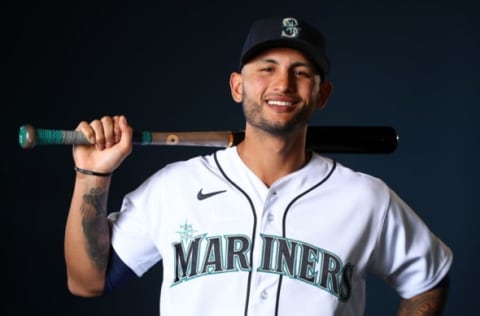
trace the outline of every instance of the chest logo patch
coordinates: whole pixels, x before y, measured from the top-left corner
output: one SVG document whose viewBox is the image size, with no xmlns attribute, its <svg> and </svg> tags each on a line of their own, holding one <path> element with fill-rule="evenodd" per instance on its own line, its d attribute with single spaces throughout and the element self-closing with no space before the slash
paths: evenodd
<svg viewBox="0 0 480 316">
<path fill-rule="evenodd" d="M 216 191 L 205 193 L 204 194 L 203 189 L 200 189 L 197 194 L 197 199 L 199 200 L 203 200 L 209 198 L 218 194 L 224 193 L 227 191 L 225 190 Z"/>
</svg>

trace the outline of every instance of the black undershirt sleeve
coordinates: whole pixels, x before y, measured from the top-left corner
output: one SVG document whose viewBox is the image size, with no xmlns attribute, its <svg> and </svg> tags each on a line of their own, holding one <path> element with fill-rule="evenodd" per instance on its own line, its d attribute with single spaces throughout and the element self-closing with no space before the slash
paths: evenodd
<svg viewBox="0 0 480 316">
<path fill-rule="evenodd" d="M 105 285 L 103 293 L 104 295 L 109 293 L 118 288 L 124 285 L 133 279 L 138 277 L 120 258 L 113 248 L 111 248 L 109 261 L 107 269 L 106 276 Z"/>
</svg>

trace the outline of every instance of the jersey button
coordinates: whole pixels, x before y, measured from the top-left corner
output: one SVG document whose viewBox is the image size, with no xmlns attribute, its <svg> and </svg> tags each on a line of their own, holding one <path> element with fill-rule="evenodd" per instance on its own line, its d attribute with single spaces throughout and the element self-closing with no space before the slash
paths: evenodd
<svg viewBox="0 0 480 316">
<path fill-rule="evenodd" d="M 267 219 L 270 223 L 271 222 L 274 221 L 274 215 L 272 214 L 268 214 Z"/>
<path fill-rule="evenodd" d="M 268 297 L 268 293 L 265 289 L 263 292 L 262 290 L 261 297 L 263 299 L 267 299 Z"/>
</svg>

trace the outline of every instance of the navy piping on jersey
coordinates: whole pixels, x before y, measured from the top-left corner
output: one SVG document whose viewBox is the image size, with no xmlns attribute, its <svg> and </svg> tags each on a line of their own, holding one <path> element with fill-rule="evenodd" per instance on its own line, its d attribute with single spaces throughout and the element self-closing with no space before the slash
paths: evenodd
<svg viewBox="0 0 480 316">
<path fill-rule="evenodd" d="M 218 168 L 226 180 L 232 184 L 236 188 L 244 195 L 250 204 L 254 221 L 252 233 L 252 246 L 250 254 L 250 263 L 253 264 L 253 258 L 255 239 L 257 219 L 254 205 L 251 199 L 245 191 L 228 177 L 225 172 L 222 168 L 219 162 L 217 157 L 217 153 L 215 153 L 214 158 Z M 248 311 L 250 292 L 252 274 L 252 270 L 250 269 L 248 276 L 247 290 L 244 314 L 246 316 L 248 315 Z"/>
<path fill-rule="evenodd" d="M 218 161 L 217 155 L 215 152 L 214 158 L 218 168 L 227 181 L 228 181 L 244 195 L 248 201 L 251 207 L 254 220 L 252 235 L 252 247 L 250 255 L 250 261 L 253 265 L 253 249 L 255 242 L 255 238 L 257 219 L 256 215 L 255 208 L 251 199 L 245 191 L 228 177 Z M 297 196 L 288 204 L 286 209 L 284 213 L 282 229 L 283 231 L 283 237 L 286 237 L 286 215 L 290 208 L 298 199 L 307 194 L 324 183 L 333 173 L 336 168 L 336 161 L 333 160 L 333 164 L 332 168 L 326 176 L 319 182 Z M 244 315 L 248 316 L 249 297 L 251 285 L 252 271 L 251 269 L 248 276 L 248 284 Z M 281 285 L 283 277 L 281 274 L 279 277 L 279 282 L 277 290 L 276 300 L 275 315 L 277 316 L 279 311 L 279 302 L 281 289 Z"/>
<path fill-rule="evenodd" d="M 285 210 L 283 218 L 282 237 L 286 239 L 286 222 L 287 214 L 291 207 L 296 201 L 310 192 L 317 188 L 330 178 L 336 168 L 336 161 L 333 160 L 333 164 L 332 168 L 326 176 L 326 177 L 321 180 L 321 181 L 305 191 L 296 196 L 287 206 Z M 278 315 L 279 310 L 279 306 L 281 287 L 283 276 L 281 273 L 279 276 L 279 281 L 277 289 L 277 297 L 276 302 L 275 315 Z"/>
</svg>

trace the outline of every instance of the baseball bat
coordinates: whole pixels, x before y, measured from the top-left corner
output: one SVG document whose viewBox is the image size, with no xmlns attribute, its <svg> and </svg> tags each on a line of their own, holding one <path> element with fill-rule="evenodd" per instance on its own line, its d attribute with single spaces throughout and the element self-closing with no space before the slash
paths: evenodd
<svg viewBox="0 0 480 316">
<path fill-rule="evenodd" d="M 320 153 L 391 153 L 396 149 L 398 142 L 398 136 L 396 130 L 389 126 L 308 126 L 306 144 L 307 148 Z M 133 144 L 138 145 L 167 145 L 213 147 L 229 147 L 239 144 L 244 138 L 244 131 L 219 131 L 173 132 L 140 131 L 135 130 L 133 134 Z M 29 124 L 20 126 L 19 135 L 19 144 L 23 149 L 32 148 L 38 145 L 83 144 L 90 144 L 81 132 L 70 130 L 47 129 L 35 128 Z"/>
</svg>

